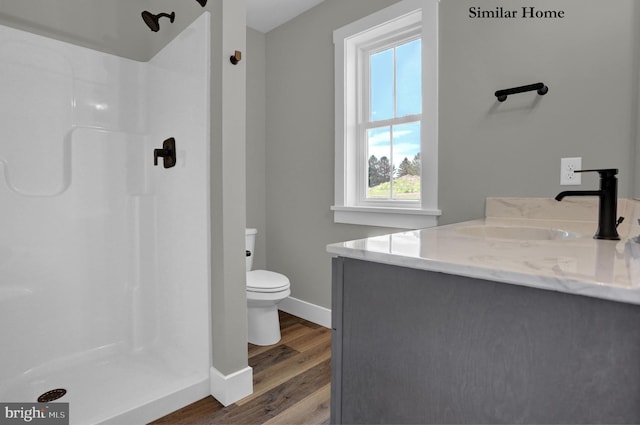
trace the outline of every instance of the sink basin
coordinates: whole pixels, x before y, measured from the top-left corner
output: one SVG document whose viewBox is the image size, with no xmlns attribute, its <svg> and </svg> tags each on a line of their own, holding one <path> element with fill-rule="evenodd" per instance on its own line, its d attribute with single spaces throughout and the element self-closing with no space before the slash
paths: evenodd
<svg viewBox="0 0 640 425">
<path fill-rule="evenodd" d="M 476 225 L 472 226 L 467 226 L 456 229 L 459 233 L 471 236 L 483 238 L 507 239 L 514 240 L 568 240 L 580 238 L 580 234 L 560 229 L 550 228 L 545 228 L 518 226 L 495 226 Z"/>
</svg>

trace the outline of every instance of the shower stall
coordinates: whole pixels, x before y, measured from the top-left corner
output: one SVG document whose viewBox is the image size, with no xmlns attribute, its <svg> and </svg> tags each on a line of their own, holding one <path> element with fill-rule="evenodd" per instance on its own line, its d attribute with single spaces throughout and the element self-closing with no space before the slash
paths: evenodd
<svg viewBox="0 0 640 425">
<path fill-rule="evenodd" d="M 115 423 L 144 423 L 209 394 L 210 343 L 209 278 L 209 14 L 205 12 L 149 62 L 141 63 L 9 28 L 0 26 L 0 218 L 0 402 L 35 402 L 40 395 L 62 388 L 58 402 L 70 403 L 70 424 Z M 172 169 L 154 165 L 154 152 L 168 138 L 175 138 L 176 164 Z"/>
</svg>

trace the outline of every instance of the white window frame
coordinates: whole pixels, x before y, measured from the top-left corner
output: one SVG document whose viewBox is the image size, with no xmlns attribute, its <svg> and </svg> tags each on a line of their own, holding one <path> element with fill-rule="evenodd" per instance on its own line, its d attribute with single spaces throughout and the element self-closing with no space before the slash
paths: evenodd
<svg viewBox="0 0 640 425">
<path fill-rule="evenodd" d="M 334 31 L 335 68 L 335 199 L 332 208 L 335 222 L 411 229 L 435 226 L 441 213 L 437 206 L 438 170 L 438 7 L 439 0 L 404 0 L 398 3 Z M 383 201 L 363 200 L 360 195 L 366 177 L 365 168 L 367 158 L 362 159 L 364 147 L 359 139 L 361 116 L 367 108 L 362 108 L 360 96 L 362 79 L 357 77 L 362 71 L 362 53 L 376 41 L 415 30 L 416 26 L 421 26 L 422 50 L 422 80 L 421 155 L 421 201 Z"/>
</svg>

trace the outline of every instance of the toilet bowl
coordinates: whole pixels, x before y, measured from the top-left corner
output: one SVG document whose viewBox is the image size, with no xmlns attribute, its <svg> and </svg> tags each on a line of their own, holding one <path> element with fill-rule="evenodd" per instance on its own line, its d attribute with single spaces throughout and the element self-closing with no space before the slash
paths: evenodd
<svg viewBox="0 0 640 425">
<path fill-rule="evenodd" d="M 246 243 L 246 283 L 248 322 L 248 341 L 255 345 L 274 345 L 281 339 L 277 304 L 290 295 L 290 283 L 288 278 L 281 274 L 265 270 L 252 270 L 255 244 L 256 229 L 246 229 L 245 237 Z"/>
</svg>

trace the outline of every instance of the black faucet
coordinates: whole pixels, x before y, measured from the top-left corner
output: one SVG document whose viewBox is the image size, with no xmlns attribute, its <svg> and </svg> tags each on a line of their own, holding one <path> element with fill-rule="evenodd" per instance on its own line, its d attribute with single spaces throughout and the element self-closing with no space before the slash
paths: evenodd
<svg viewBox="0 0 640 425">
<path fill-rule="evenodd" d="M 559 202 L 566 196 L 599 196 L 599 210 L 598 229 L 594 237 L 595 239 L 616 240 L 620 240 L 617 230 L 617 226 L 623 219 L 617 220 L 617 177 L 618 169 L 597 169 L 595 170 L 581 170 L 573 171 L 578 173 L 587 172 L 598 172 L 600 175 L 600 190 L 572 191 L 565 191 L 558 194 L 555 198 Z"/>
</svg>

